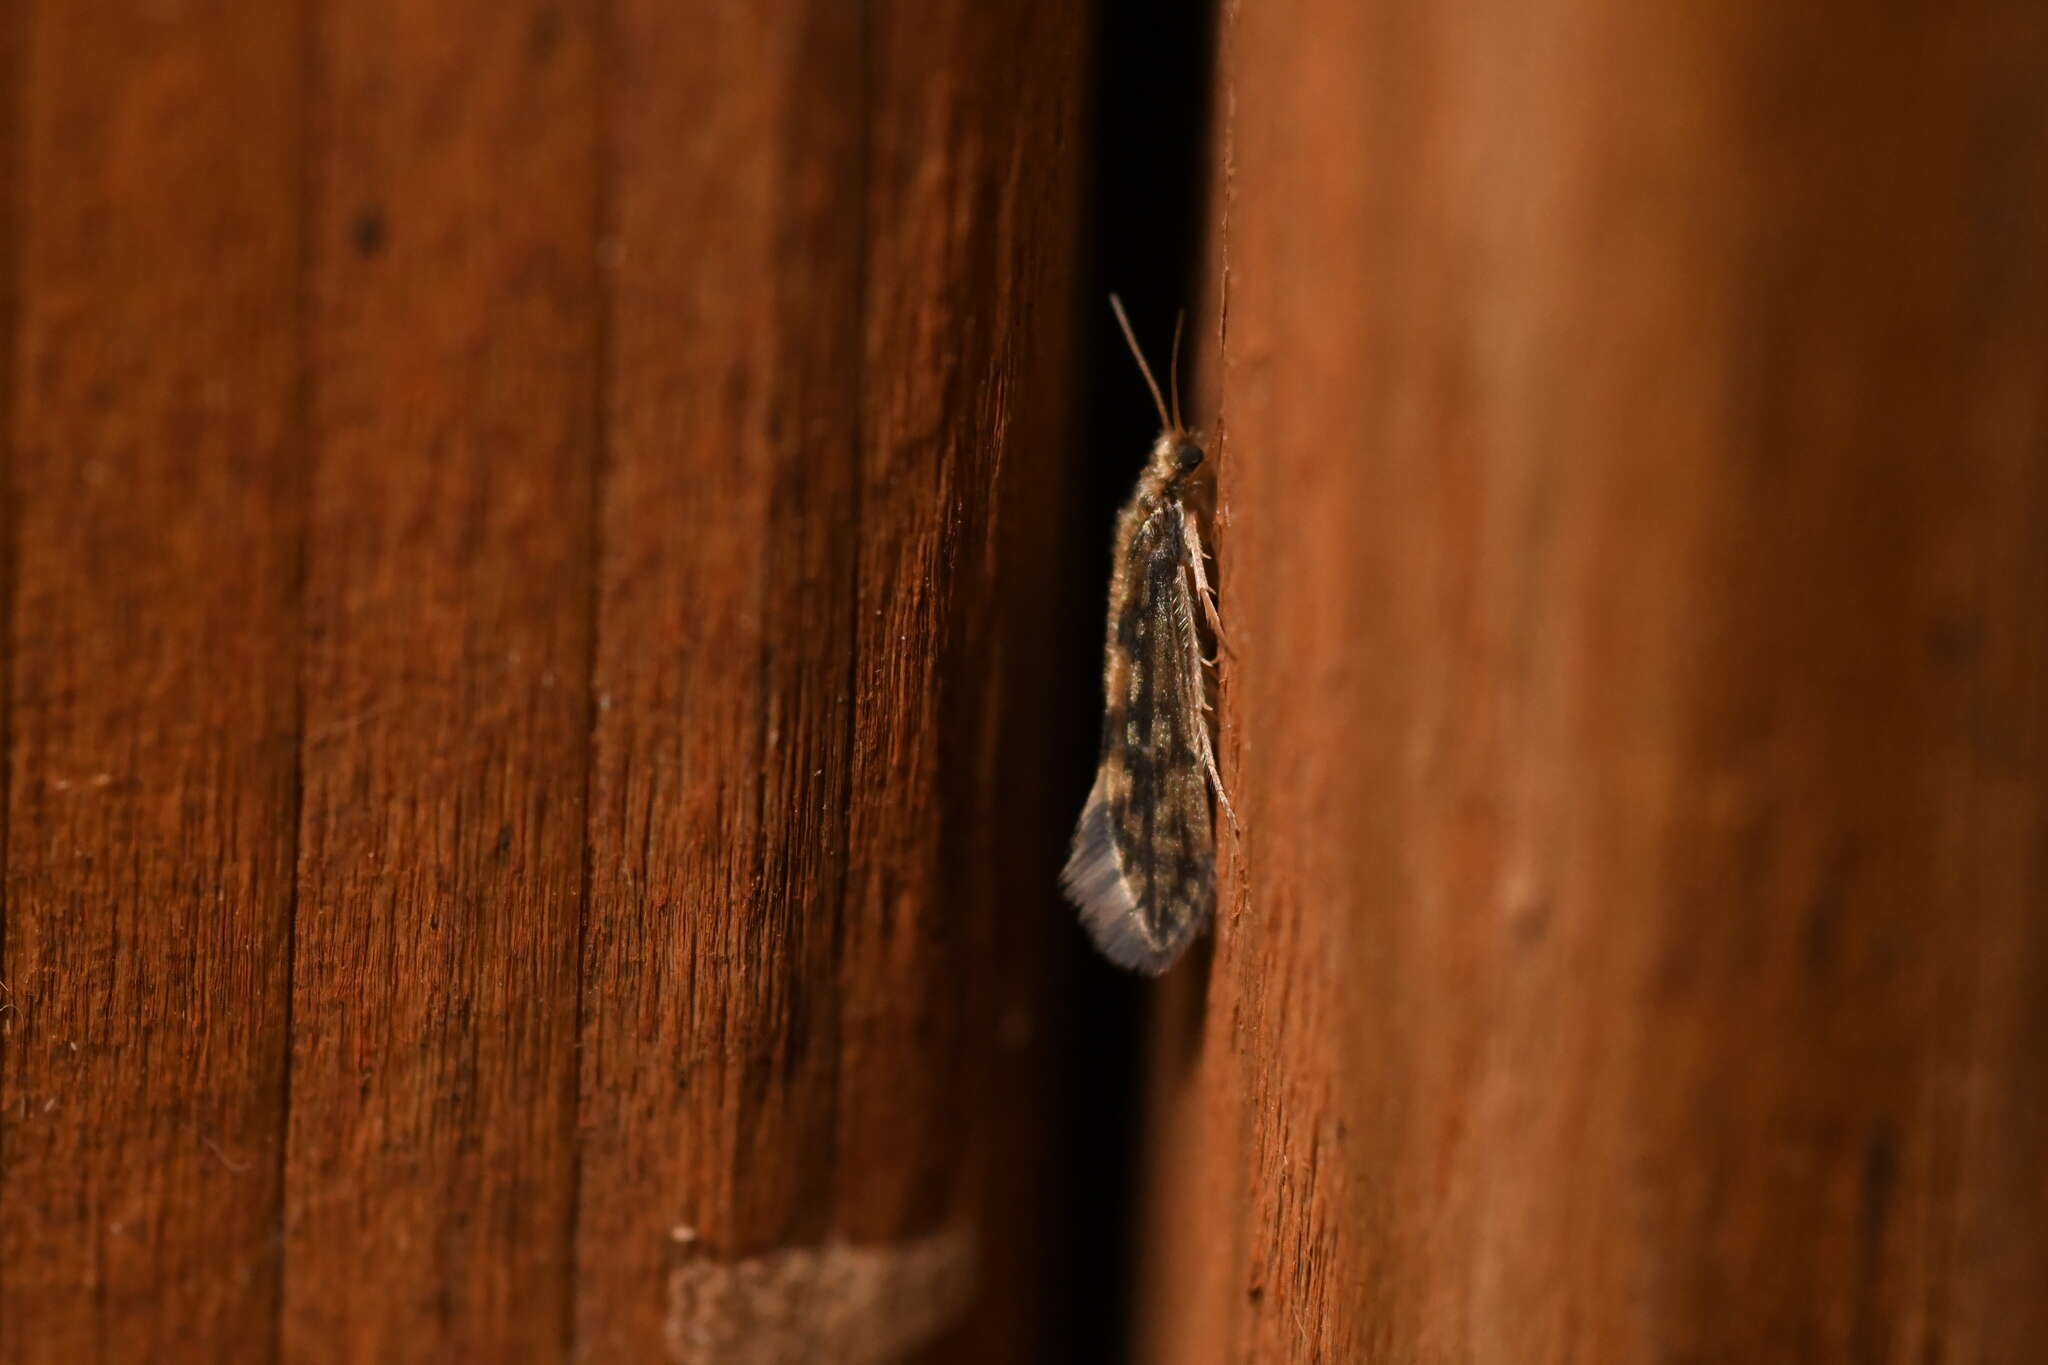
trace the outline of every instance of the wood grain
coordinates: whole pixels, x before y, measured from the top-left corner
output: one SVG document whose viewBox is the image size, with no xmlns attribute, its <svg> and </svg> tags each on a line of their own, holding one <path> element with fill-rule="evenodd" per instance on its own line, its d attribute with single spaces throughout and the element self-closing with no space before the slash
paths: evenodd
<svg viewBox="0 0 2048 1365">
<path fill-rule="evenodd" d="M 673 1285 L 736 1316 L 761 1310 L 752 1284 L 790 1294 L 777 1340 L 808 1341 L 801 1318 L 845 1321 L 844 1359 L 867 1359 L 874 1306 L 789 1279 L 835 1264 L 916 1267 L 929 1246 L 983 1245 L 974 1259 L 1012 1275 L 1039 1256 L 1035 1161 L 979 1114 L 1034 1109 L 1044 1070 L 989 1074 L 996 1002 L 1033 990 L 1057 921 L 1049 890 L 994 889 L 965 841 L 1010 867 L 1023 848 L 1044 867 L 1044 787 L 1028 768 L 1016 795 L 1035 815 L 985 837 L 964 815 L 997 808 L 996 784 L 1049 734 L 1057 706 L 1042 692 L 1000 718 L 991 711 L 999 635 L 1027 651 L 1047 609 L 1024 578 L 997 585 L 995 501 L 1014 493 L 1024 523 L 1008 544 L 1035 571 L 1056 545 L 1062 362 L 1077 169 L 1070 158 L 1080 28 L 1063 7 L 908 7 L 863 19 L 848 6 L 670 8 L 626 3 L 613 17 L 608 297 L 613 319 L 600 588 L 584 1048 L 578 1347 L 589 1359 L 704 1358 L 730 1324 L 678 1306 Z M 965 1328 L 983 1359 L 1028 1358 L 1036 1330 L 1035 1281 L 996 1283 Z M 997 917 L 1023 904 L 1039 918 L 1000 933 L 1013 952 L 992 975 Z"/>
<path fill-rule="evenodd" d="M 286 7 L 222 1 L 149 16 L 150 6 L 37 6 L 8 21 L 11 155 L 9 574 L 5 937 L 0 976 L 0 1354 L 9 1360 L 264 1358 L 275 1328 L 288 936 L 295 817 L 299 459 L 296 423 L 300 132 L 292 92 L 299 32 Z"/>
<path fill-rule="evenodd" d="M 989 909 L 958 900 L 976 787 L 961 778 L 982 754 L 988 634 L 977 630 L 991 591 L 994 496 L 1019 404 L 1009 389 L 1022 362 L 1047 371 L 1030 324 L 1066 315 L 1062 272 L 1042 266 L 1065 255 L 1056 175 L 1058 104 L 1023 99 L 1025 70 L 1078 68 L 1078 18 L 1070 9 L 1019 6 L 880 8 L 874 17 L 864 364 L 869 396 L 860 449 L 860 550 L 848 880 L 840 990 L 842 1093 L 836 1139 L 838 1219 L 856 1239 L 893 1237 L 934 1223 L 963 1196 L 974 1174 L 959 1164 L 972 1128 L 970 1055 L 950 1041 L 973 1029 L 993 932 Z M 1042 445 L 1026 454 L 1044 468 L 1053 454 Z"/>
<path fill-rule="evenodd" d="M 1226 9 L 1218 170 L 1224 597 L 1238 653 L 1226 669 L 1226 750 L 1247 833 L 1210 971 L 1177 984 L 1158 1061 L 1142 1356 L 1152 1360 L 2028 1360 L 2043 1350 L 2048 1251 L 2038 1157 L 2048 1133 L 2044 696 L 2048 635 L 2048 419 L 2039 384 L 2048 350 L 2048 26 L 2020 4 L 1909 11 L 1739 5 L 1680 12 L 1587 0 L 1451 14 L 1422 5 L 1302 3 Z"/>
<path fill-rule="evenodd" d="M 953 1332 L 938 1354 L 1000 1361 L 1042 1353 L 1051 1031 L 1043 1028 L 1058 830 L 1044 752 L 1057 736 L 1064 416 L 1083 28 L 1077 6 L 903 7 L 481 3 L 26 7 L 0 33 L 11 98 L 0 115 L 6 350 L 0 845 L 0 1359 L 636 1359 L 883 1359 Z"/>
<path fill-rule="evenodd" d="M 1058 608 L 1072 586 L 1065 408 L 1087 10 L 1068 3 L 877 7 L 872 24 L 860 543 L 848 882 L 841 964 L 840 1101 L 835 1140 L 837 1220 L 856 1242 L 954 1226 L 974 1239 L 978 1310 L 928 1358 L 993 1361 L 1058 1358 L 1062 1343 L 1041 1275 L 1062 1256 L 1045 1190 L 1052 1179 L 1048 1111 L 1054 947 L 1074 931 L 1050 879 L 1069 819 L 1048 755 L 1072 736 L 1071 716 L 1052 680 L 1068 623 Z"/>
<path fill-rule="evenodd" d="M 585 972 L 578 1339 L 587 1360 L 647 1360 L 666 1349 L 669 1265 L 684 1258 L 738 1259 L 786 1246 L 820 1246 L 830 1229 L 828 1162 L 835 1084 L 833 962 L 846 856 L 847 742 L 858 524 L 854 458 L 860 425 L 861 167 L 859 13 L 830 3 L 769 12 L 738 4 L 686 10 L 635 2 L 618 6 L 606 49 L 617 79 L 611 97 L 608 431 L 596 678 L 598 712 L 590 819 L 591 901 Z"/>
<path fill-rule="evenodd" d="M 316 23 L 309 336 L 312 503 L 305 586 L 308 629 L 282 1348 L 288 1359 L 560 1359 L 570 1336 L 579 926 L 584 869 L 597 407 L 597 135 L 591 5 L 391 2 L 333 6 Z"/>
</svg>

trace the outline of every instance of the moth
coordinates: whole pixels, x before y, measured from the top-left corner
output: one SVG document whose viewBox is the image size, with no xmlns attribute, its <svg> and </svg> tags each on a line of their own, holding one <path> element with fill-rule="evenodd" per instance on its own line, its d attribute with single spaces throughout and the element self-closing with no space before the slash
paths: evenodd
<svg viewBox="0 0 2048 1365">
<path fill-rule="evenodd" d="M 1213 914 L 1215 832 L 1209 794 L 1236 825 L 1215 761 L 1206 719 L 1205 666 L 1194 620 L 1198 605 L 1220 650 L 1223 636 L 1195 516 L 1188 502 L 1189 482 L 1206 460 L 1197 435 L 1181 421 L 1178 376 L 1180 325 L 1176 324 L 1170 372 L 1173 405 L 1170 411 L 1118 298 L 1110 303 L 1159 413 L 1161 428 L 1137 484 L 1117 519 L 1105 649 L 1105 709 L 1098 771 L 1073 838 L 1061 885 L 1098 948 L 1114 963 L 1151 976 L 1165 972 Z"/>
</svg>

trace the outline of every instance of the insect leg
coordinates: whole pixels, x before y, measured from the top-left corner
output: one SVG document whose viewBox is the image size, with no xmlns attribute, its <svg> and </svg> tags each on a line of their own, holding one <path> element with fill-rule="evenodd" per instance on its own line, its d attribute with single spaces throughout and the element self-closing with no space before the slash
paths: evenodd
<svg viewBox="0 0 2048 1365">
<path fill-rule="evenodd" d="M 1218 802 L 1228 817 L 1234 834 L 1239 831 L 1239 823 L 1220 776 L 1205 724 L 1198 724 L 1196 730 L 1198 747 L 1207 776 Z"/>
<path fill-rule="evenodd" d="M 1180 634 L 1182 645 L 1189 659 L 1193 660 L 1192 683 L 1197 710 L 1208 711 L 1212 709 L 1207 701 L 1202 671 L 1203 664 L 1213 666 L 1215 660 L 1204 657 L 1200 652 L 1198 639 L 1193 626 L 1191 602 L 1198 596 L 1198 588 L 1184 565 L 1177 583 L 1182 593 L 1175 613 L 1177 629 Z"/>
<path fill-rule="evenodd" d="M 1229 818 L 1234 834 L 1239 830 L 1238 820 L 1223 784 L 1215 759 L 1207 725 L 1197 715 L 1192 726 L 1193 738 L 1207 777 L 1219 804 Z M 1203 662 L 1188 614 L 1184 612 L 1179 615 L 1185 633 L 1186 685 L 1194 698 L 1198 712 L 1210 709 L 1206 701 L 1201 667 Z"/>
<path fill-rule="evenodd" d="M 1200 602 L 1208 625 L 1216 639 L 1220 650 L 1233 652 L 1222 629 L 1213 591 L 1208 581 L 1204 567 L 1205 552 L 1192 515 L 1182 517 L 1182 529 L 1187 561 L 1192 571 L 1197 597 Z M 1213 665 L 1217 660 L 1211 659 L 1206 661 Z"/>
</svg>

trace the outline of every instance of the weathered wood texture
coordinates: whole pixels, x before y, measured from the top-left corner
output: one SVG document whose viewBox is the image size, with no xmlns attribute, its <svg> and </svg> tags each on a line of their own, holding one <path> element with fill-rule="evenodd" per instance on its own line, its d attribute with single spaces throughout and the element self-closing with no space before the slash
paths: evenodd
<svg viewBox="0 0 2048 1365">
<path fill-rule="evenodd" d="M 176 25 L 117 19 L 98 6 L 41 5 L 9 14 L 16 79 L 10 86 L 13 329 L 8 454 L 7 802 L 0 1002 L 0 1353 L 9 1359 L 263 1358 L 276 1330 L 297 741 L 300 452 L 297 436 L 300 141 L 295 24 L 283 6 L 195 5 Z"/>
<path fill-rule="evenodd" d="M 0 1360 L 879 1360 L 944 1330 L 946 1357 L 1028 1359 L 1040 1344 L 1046 1061 L 1042 1009 L 1058 838 L 1044 763 L 1058 690 L 1044 685 L 1062 586 L 1061 464 L 1084 24 L 1077 5 L 266 3 L 206 0 L 182 6 L 24 4 L 1 30 L 7 283 L 4 903 L 0 917 Z"/>
<path fill-rule="evenodd" d="M 595 38 L 589 8 L 375 0 L 322 9 L 311 25 L 307 428 L 312 491 L 305 550 L 306 661 L 284 1258 L 283 1354 L 289 1359 L 533 1358 L 566 1345 L 573 1204 L 578 957 L 587 750 L 598 320 Z"/>
<path fill-rule="evenodd" d="M 1211 963 L 1176 982 L 1158 1062 L 1142 1356 L 1153 1361 L 2039 1360 L 2048 1354 L 2048 864 L 2048 27 L 2038 6 L 1647 6 L 1591 0 L 1453 10 L 1402 1 L 1303 0 L 1226 8 L 1212 278 L 1219 281 L 1223 595 L 1237 653 L 1226 666 L 1225 747 L 1246 831 Z"/>
<path fill-rule="evenodd" d="M 712 21 L 633 2 L 614 16 L 613 357 L 607 391 L 611 468 L 604 511 L 586 980 L 580 1333 L 596 1359 L 641 1359 L 662 1334 L 720 1342 L 726 1313 L 769 1312 L 775 1300 L 727 1304 L 726 1262 L 815 1247 L 823 1264 L 863 1244 L 910 1249 L 901 1274 L 957 1273 L 988 1181 L 984 1283 L 1017 1254 L 1015 1219 L 1032 1208 L 1028 1165 L 968 1139 L 976 1092 L 1015 1093 L 992 1068 L 991 1010 L 1035 980 L 1032 955 L 1013 951 L 994 981 L 980 974 L 997 940 L 1032 942 L 1058 922 L 1043 889 L 970 881 L 962 843 L 1006 797 L 987 765 L 1028 784 L 1014 799 L 1043 809 L 1028 748 L 1046 742 L 1046 694 L 1017 701 L 984 758 L 996 620 L 1006 653 L 1038 648 L 1039 584 L 1058 524 L 1042 514 L 1057 483 L 1058 349 L 1067 324 L 1078 16 L 1066 6 L 959 7 L 734 6 Z M 978 847 L 998 865 L 1042 844 L 1028 817 Z M 1013 540 L 998 583 L 988 553 L 992 521 Z M 1029 1333 L 991 1330 L 989 1350 L 1029 1352 Z M 989 1295 L 992 1312 L 1017 1311 L 1007 1288 Z"/>
</svg>

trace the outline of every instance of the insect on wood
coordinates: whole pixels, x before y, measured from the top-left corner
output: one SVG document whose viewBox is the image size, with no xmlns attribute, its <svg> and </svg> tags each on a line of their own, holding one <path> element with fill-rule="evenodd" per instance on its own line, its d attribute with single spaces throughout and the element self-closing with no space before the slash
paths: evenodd
<svg viewBox="0 0 2048 1365">
<path fill-rule="evenodd" d="M 1178 375 L 1180 324 L 1176 324 L 1170 374 L 1173 404 L 1170 411 L 1119 300 L 1112 294 L 1112 308 L 1158 409 L 1162 426 L 1136 487 L 1118 516 L 1108 604 L 1103 737 L 1098 771 L 1075 833 L 1061 883 L 1098 948 L 1118 965 L 1153 976 L 1164 972 L 1211 919 L 1214 900 L 1214 823 L 1208 795 L 1237 823 L 1219 777 L 1207 724 L 1203 657 L 1195 623 L 1197 603 L 1220 649 L 1223 639 L 1194 514 L 1187 501 L 1188 483 L 1205 460 L 1204 451 L 1181 420 Z"/>
</svg>

